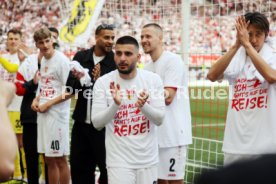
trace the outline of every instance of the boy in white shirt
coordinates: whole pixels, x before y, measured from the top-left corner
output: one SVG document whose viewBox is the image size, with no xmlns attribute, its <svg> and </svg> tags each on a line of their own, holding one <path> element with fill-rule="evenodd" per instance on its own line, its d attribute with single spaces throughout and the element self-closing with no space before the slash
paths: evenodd
<svg viewBox="0 0 276 184">
<path fill-rule="evenodd" d="M 70 178 L 70 174 L 67 159 L 68 154 L 69 156 L 69 125 L 70 101 L 60 101 L 60 96 L 65 92 L 63 86 L 65 86 L 70 70 L 69 63 L 69 59 L 62 53 L 54 49 L 51 37 L 51 33 L 48 28 L 43 28 L 38 30 L 34 34 L 34 39 L 36 44 L 43 56 L 41 63 L 40 73 L 41 77 L 38 86 L 37 95 L 32 104 L 32 109 L 38 112 L 37 122 L 38 130 L 38 152 L 45 155 L 45 162 L 48 167 L 48 173 L 49 183 L 56 183 L 69 184 Z"/>
</svg>

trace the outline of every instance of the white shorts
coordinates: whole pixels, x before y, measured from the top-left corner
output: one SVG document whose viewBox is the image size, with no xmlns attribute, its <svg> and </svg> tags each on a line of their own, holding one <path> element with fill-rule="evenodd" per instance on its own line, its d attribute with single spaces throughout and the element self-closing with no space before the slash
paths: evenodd
<svg viewBox="0 0 276 184">
<path fill-rule="evenodd" d="M 107 166 L 108 176 L 108 183 L 111 184 L 157 184 L 157 166 L 153 166 L 151 167 L 139 169 L 122 168 L 108 167 Z"/>
<path fill-rule="evenodd" d="M 47 113 L 38 113 L 37 120 L 38 138 L 37 143 L 38 141 L 38 152 L 41 153 L 45 154 L 45 156 L 50 157 L 59 157 L 70 154 L 69 147 L 69 121 L 67 124 L 59 122 L 57 119 L 51 116 L 46 112 Z"/>
<path fill-rule="evenodd" d="M 224 166 L 226 166 L 235 162 L 240 161 L 253 160 L 258 158 L 259 156 L 260 158 L 260 155 L 256 155 L 242 154 L 236 154 L 228 153 L 224 153 Z"/>
<path fill-rule="evenodd" d="M 179 147 L 159 148 L 159 156 L 158 175 L 158 179 L 169 180 L 180 180 L 184 179 L 184 175 L 186 162 L 187 146 L 177 146 Z"/>
</svg>

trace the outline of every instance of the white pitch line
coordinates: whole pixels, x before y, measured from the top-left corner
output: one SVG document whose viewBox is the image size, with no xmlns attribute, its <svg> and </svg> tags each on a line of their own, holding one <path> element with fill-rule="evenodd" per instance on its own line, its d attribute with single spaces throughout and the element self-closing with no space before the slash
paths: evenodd
<svg viewBox="0 0 276 184">
<path fill-rule="evenodd" d="M 187 166 L 198 167 L 196 168 L 207 169 L 215 169 L 215 167 L 205 166 L 207 165 L 201 164 L 197 164 L 187 161 L 186 164 Z"/>
<path fill-rule="evenodd" d="M 217 124 L 201 124 L 191 125 L 194 127 L 215 127 L 217 126 L 222 127 L 226 125 L 224 123 L 221 123 Z"/>
</svg>

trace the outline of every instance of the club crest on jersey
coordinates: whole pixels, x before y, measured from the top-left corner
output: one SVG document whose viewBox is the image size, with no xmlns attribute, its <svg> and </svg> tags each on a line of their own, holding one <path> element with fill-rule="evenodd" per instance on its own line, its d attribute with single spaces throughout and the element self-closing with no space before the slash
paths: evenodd
<svg viewBox="0 0 276 184">
<path fill-rule="evenodd" d="M 134 90 L 126 90 L 126 94 L 128 99 L 131 100 L 134 96 Z"/>
<path fill-rule="evenodd" d="M 46 66 L 44 69 L 45 73 L 46 72 L 48 71 L 48 67 Z"/>
</svg>

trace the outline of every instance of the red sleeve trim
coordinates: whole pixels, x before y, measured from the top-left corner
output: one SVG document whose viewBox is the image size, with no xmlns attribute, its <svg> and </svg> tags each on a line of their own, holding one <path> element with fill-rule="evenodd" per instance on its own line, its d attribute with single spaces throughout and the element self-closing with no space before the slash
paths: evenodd
<svg viewBox="0 0 276 184">
<path fill-rule="evenodd" d="M 15 84 L 16 86 L 16 93 L 18 96 L 22 96 L 25 95 L 26 91 L 26 90 L 23 86 L 24 83 L 26 82 L 22 74 L 18 72 L 17 72 Z"/>
<path fill-rule="evenodd" d="M 166 87 L 164 88 L 169 88 L 174 90 L 177 91 L 177 87 Z"/>
</svg>

